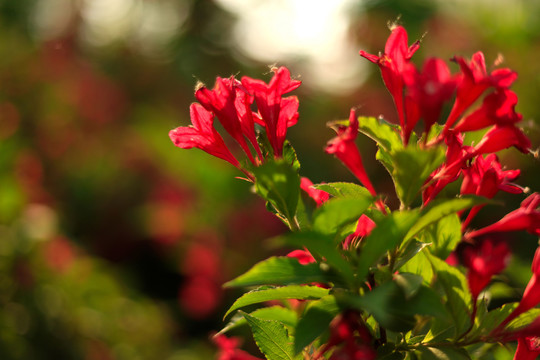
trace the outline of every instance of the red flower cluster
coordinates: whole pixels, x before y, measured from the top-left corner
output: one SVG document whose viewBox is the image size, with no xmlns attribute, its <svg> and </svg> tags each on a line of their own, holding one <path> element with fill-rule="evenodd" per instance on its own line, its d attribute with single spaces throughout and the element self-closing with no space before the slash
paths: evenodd
<svg viewBox="0 0 540 360">
<path fill-rule="evenodd" d="M 214 336 L 213 339 L 214 343 L 218 346 L 219 350 L 217 360 L 262 360 L 262 359 L 255 357 L 244 351 L 239 349 L 238 347 L 240 344 L 240 339 L 235 337 L 231 337 L 229 338 L 224 335 L 220 335 Z"/>
<path fill-rule="evenodd" d="M 404 144 L 408 144 L 412 132 L 420 119 L 424 121 L 424 142 L 431 145 L 445 141 L 448 147 L 447 160 L 444 165 L 433 174 L 424 192 L 424 204 L 430 201 L 449 183 L 457 180 L 468 163 L 483 154 L 490 154 L 513 146 L 525 153 L 530 152 L 531 142 L 516 125 L 522 118 L 521 114 L 516 113 L 517 96 L 509 88 L 518 76 L 515 72 L 506 68 L 487 71 L 483 54 L 479 52 L 475 53 L 470 61 L 460 57 L 454 57 L 453 61 L 459 65 L 460 72 L 452 76 L 444 61 L 436 58 L 429 58 L 424 64 L 422 70 L 418 70 L 410 60 L 412 56 L 419 47 L 418 41 L 409 47 L 405 29 L 400 26 L 394 26 L 389 37 L 383 55 L 375 56 L 360 50 L 360 55 L 379 65 L 383 79 L 394 101 L 401 126 L 401 136 Z M 450 114 L 444 122 L 444 128 L 440 135 L 428 143 L 428 134 L 432 126 L 439 121 L 444 103 L 454 97 L 454 101 Z M 482 140 L 475 146 L 463 146 L 463 132 L 490 128 Z M 463 116 L 467 109 L 489 89 L 494 89 L 484 99 L 482 105 L 468 115 Z M 508 180 L 512 180 L 519 174 L 508 174 Z M 356 160 L 356 167 L 361 166 L 361 162 Z M 369 184 L 360 179 L 369 190 Z M 493 157 L 488 159 L 493 163 Z"/>
<path fill-rule="evenodd" d="M 372 345 L 372 336 L 364 324 L 361 315 L 356 311 L 352 310 L 348 310 L 336 317 L 330 325 L 330 337 L 326 344 L 321 347 L 317 353 L 313 357 L 313 359 L 322 359 L 324 354 L 334 348 L 335 349 L 329 359 L 332 360 L 348 359 L 353 360 L 373 360 L 378 356 Z"/>
<path fill-rule="evenodd" d="M 264 149 L 277 158 L 282 157 L 285 138 L 287 128 L 295 124 L 298 118 L 298 100 L 295 96 L 283 97 L 283 95 L 292 91 L 300 86 L 301 82 L 291 79 L 289 70 L 285 67 L 273 68 L 274 76 L 268 84 L 260 80 L 244 77 L 240 81 L 232 77 L 226 79 L 218 77 L 212 90 L 200 85 L 194 94 L 199 103 L 193 103 L 190 108 L 190 114 L 192 125 L 187 127 L 179 127 L 170 131 L 169 136 L 176 146 L 184 149 L 197 148 L 230 163 L 242 171 L 252 180 L 251 174 L 245 169 L 231 152 L 222 137 L 213 126 L 214 115 L 218 119 L 225 130 L 238 144 L 244 152 L 252 165 L 257 166 L 264 162 L 265 158 L 258 141 L 255 124 L 262 126 L 265 130 L 271 149 Z M 259 112 L 253 112 L 251 108 L 255 101 Z"/>
</svg>

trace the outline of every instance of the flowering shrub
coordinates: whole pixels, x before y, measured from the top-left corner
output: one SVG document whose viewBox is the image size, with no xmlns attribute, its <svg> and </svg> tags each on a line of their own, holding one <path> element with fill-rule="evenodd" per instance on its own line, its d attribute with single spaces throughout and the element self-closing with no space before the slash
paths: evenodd
<svg viewBox="0 0 540 360">
<path fill-rule="evenodd" d="M 377 56 L 361 51 L 360 55 L 379 66 L 383 80 L 393 99 L 400 125 L 390 124 L 383 119 L 360 117 L 356 108 L 350 111 L 349 119 L 328 124 L 338 133 L 326 146 L 326 152 L 334 155 L 354 174 L 361 184 L 338 182 L 313 185 L 310 180 L 300 176 L 300 166 L 293 148 L 285 138 L 287 129 L 298 121 L 298 98 L 287 94 L 300 86 L 285 67 L 276 68 L 269 83 L 249 78 L 218 78 L 213 89 L 200 85 L 194 94 L 198 102 L 191 105 L 192 126 L 175 128 L 169 135 L 175 145 L 184 149 L 196 147 L 230 163 L 241 171 L 260 196 L 266 200 L 268 208 L 290 228 L 291 232 L 273 240 L 277 244 L 298 249 L 285 256 L 275 256 L 258 263 L 245 273 L 226 283 L 225 287 L 248 287 L 253 288 L 235 301 L 224 317 L 231 320 L 215 339 L 221 350 L 219 360 L 256 358 L 237 348 L 238 341 L 223 334 L 245 324 L 250 326 L 256 343 L 267 359 L 463 359 L 478 358 L 491 347 L 517 341 L 516 359 L 534 359 L 540 352 L 540 248 L 536 251 L 532 265 L 532 276 L 519 302 L 490 306 L 486 290 L 494 277 L 505 269 L 511 257 L 508 232 L 523 231 L 540 236 L 540 194 L 533 193 L 524 198 L 520 207 L 489 226 L 474 230 L 470 224 L 483 208 L 494 204 L 492 199 L 501 191 L 523 196 L 525 189 L 513 183 L 520 174 L 520 170 L 507 170 L 499 161 L 496 152 L 513 147 L 524 153 L 532 153 L 530 141 L 517 125 L 523 117 L 515 111 L 518 96 L 509 89 L 517 77 L 517 73 L 505 67 L 487 71 L 483 54 L 479 51 L 469 60 L 457 56 L 452 59 L 459 67 L 458 74 L 452 74 L 444 60 L 429 58 L 419 71 L 410 59 L 421 44 L 416 42 L 409 46 L 405 28 L 394 25 L 383 53 Z M 392 178 L 400 205 L 398 209 L 392 209 L 370 180 L 355 142 L 359 133 L 371 138 L 378 146 L 376 157 L 384 166 Z M 230 150 L 213 125 L 214 117 L 239 146 L 246 159 L 239 159 L 239 153 Z M 476 144 L 466 142 L 467 132 L 485 130 L 483 138 Z M 272 304 L 247 313 L 240 309 L 255 304 Z M 451 105 L 448 115 L 442 115 L 446 103 Z"/>
</svg>

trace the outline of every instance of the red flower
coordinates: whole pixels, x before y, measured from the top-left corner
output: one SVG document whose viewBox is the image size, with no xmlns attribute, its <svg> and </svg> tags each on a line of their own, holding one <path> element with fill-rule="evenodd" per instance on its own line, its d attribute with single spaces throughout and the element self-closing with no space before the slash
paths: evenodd
<svg viewBox="0 0 540 360">
<path fill-rule="evenodd" d="M 485 134 L 483 138 L 474 148 L 476 154 L 494 153 L 508 148 L 513 146 L 523 153 L 529 153 L 531 148 L 531 143 L 521 130 L 513 125 L 497 125 Z"/>
<path fill-rule="evenodd" d="M 442 190 L 449 184 L 457 180 L 461 173 L 462 169 L 471 157 L 471 148 L 463 145 L 463 135 L 450 131 L 444 136 L 444 140 L 447 146 L 446 155 L 446 162 L 440 167 L 434 171 L 426 181 L 426 184 L 431 184 L 423 190 L 423 205 L 425 206 Z"/>
<path fill-rule="evenodd" d="M 392 96 L 394 101 L 402 129 L 405 128 L 406 121 L 405 116 L 405 107 L 403 94 L 404 88 L 404 72 L 413 54 L 419 47 L 419 41 L 415 41 L 409 48 L 408 43 L 408 38 L 406 30 L 401 26 L 395 26 L 391 29 L 391 33 L 386 43 L 384 54 L 378 56 L 369 54 L 362 50 L 360 51 L 360 55 L 379 66 L 384 83 Z"/>
<path fill-rule="evenodd" d="M 214 115 L 210 112 L 206 110 L 199 104 L 193 103 L 190 107 L 190 113 L 192 126 L 184 127 L 179 127 L 169 132 L 169 136 L 175 146 L 185 149 L 198 148 L 212 155 L 222 159 L 230 163 L 240 169 L 240 165 L 237 159 L 231 153 L 225 144 L 222 138 L 213 126 Z"/>
<path fill-rule="evenodd" d="M 326 192 L 322 190 L 317 189 L 313 187 L 313 183 L 306 177 L 302 177 L 301 180 L 300 186 L 302 190 L 303 190 L 316 202 L 317 206 L 321 205 L 329 199 L 330 195 Z"/>
<path fill-rule="evenodd" d="M 463 169 L 464 179 L 461 188 L 461 194 L 474 194 L 492 199 L 499 190 L 511 193 L 518 194 L 523 192 L 522 188 L 510 182 L 514 180 L 520 175 L 520 170 L 503 170 L 496 154 L 491 154 L 486 157 L 478 156 L 471 167 L 467 169 Z"/>
<path fill-rule="evenodd" d="M 520 170 L 503 170 L 496 155 L 491 153 L 485 158 L 480 155 L 476 157 L 474 162 L 471 167 L 463 169 L 464 178 L 461 187 L 461 194 L 473 194 L 489 198 L 493 198 L 499 190 L 511 193 L 518 194 L 523 192 L 523 188 L 511 183 L 514 180 L 520 175 Z M 467 219 L 463 222 L 462 227 L 465 228 L 472 219 L 484 205 L 480 205 L 472 208 L 468 215 Z"/>
<path fill-rule="evenodd" d="M 485 97 L 481 107 L 469 115 L 464 118 L 454 127 L 454 131 L 460 132 L 473 131 L 485 128 L 494 125 L 498 125 L 502 126 L 507 125 L 513 125 L 522 120 L 522 115 L 516 112 L 515 109 L 518 99 L 515 93 L 507 89 L 500 89 Z"/>
<path fill-rule="evenodd" d="M 377 357 L 376 351 L 371 347 L 372 337 L 368 330 L 365 326 L 359 312 L 352 310 L 348 310 L 335 317 L 330 326 L 330 336 L 326 344 L 321 347 L 317 353 L 313 357 L 313 359 L 321 359 L 324 353 L 332 348 L 344 344 L 334 352 L 329 359 L 338 360 L 342 359 L 363 360 L 373 360 Z"/>
<path fill-rule="evenodd" d="M 538 247 L 535 253 L 532 264 L 532 276 L 524 292 L 521 300 L 518 306 L 514 310 L 501 324 L 497 329 L 502 329 L 507 324 L 521 314 L 536 306 L 540 303 L 540 247 Z"/>
<path fill-rule="evenodd" d="M 295 250 L 286 255 L 288 256 L 286 257 L 296 258 L 299 262 L 300 264 L 305 265 L 316 262 L 315 261 L 315 260 L 311 254 L 308 250 Z"/>
<path fill-rule="evenodd" d="M 249 93 L 254 96 L 260 117 L 261 123 L 265 126 L 267 135 L 276 157 L 281 157 L 286 134 L 287 128 L 295 124 L 298 117 L 298 99 L 295 97 L 282 98 L 283 95 L 296 89 L 301 85 L 300 81 L 291 79 L 289 70 L 284 67 L 271 69 L 275 74 L 268 84 L 263 81 L 246 77 L 241 78 L 242 84 Z"/>
<path fill-rule="evenodd" d="M 533 360 L 537 359 L 540 354 L 540 337 L 527 337 L 523 338 L 518 338 L 518 344 L 517 349 L 515 354 L 513 360 Z"/>
<path fill-rule="evenodd" d="M 337 130 L 337 137 L 329 141 L 326 146 L 325 151 L 330 154 L 334 154 L 338 159 L 342 161 L 349 170 L 354 174 L 373 196 L 377 196 L 375 190 L 370 181 L 364 168 L 361 156 L 355 142 L 358 132 L 358 127 L 359 125 L 355 110 L 351 108 L 349 120 L 349 126 L 339 126 Z"/>
<path fill-rule="evenodd" d="M 186 282 L 180 289 L 178 295 L 178 300 L 188 316 L 194 319 L 203 319 L 208 317 L 217 309 L 222 297 L 222 290 L 219 284 L 211 278 L 201 275 L 197 275 L 190 278 Z"/>
<path fill-rule="evenodd" d="M 357 226 L 354 233 L 347 236 L 343 243 L 343 248 L 348 249 L 352 244 L 353 246 L 357 243 L 364 237 L 369 235 L 376 225 L 374 221 L 366 215 L 362 214 L 357 222 Z"/>
<path fill-rule="evenodd" d="M 456 78 L 452 76 L 446 64 L 443 60 L 436 58 L 428 58 L 425 62 L 420 73 L 412 64 L 405 73 L 405 81 L 411 99 L 417 104 L 420 114 L 424 121 L 425 128 L 424 132 L 428 133 L 433 124 L 438 121 L 444 102 L 450 99 L 456 87 Z M 414 128 L 416 122 L 412 122 L 408 115 L 406 127 L 406 139 Z"/>
<path fill-rule="evenodd" d="M 239 338 L 233 337 L 228 338 L 224 335 L 218 335 L 213 338 L 213 342 L 218 346 L 219 350 L 217 360 L 263 360 L 253 356 L 242 350 L 238 349 L 240 342 Z"/>
<path fill-rule="evenodd" d="M 248 129 L 249 124 L 245 123 L 243 128 L 236 108 L 237 100 L 236 102 L 238 81 L 233 77 L 226 79 L 217 77 L 213 90 L 209 90 L 204 86 L 199 87 L 195 92 L 195 96 L 199 102 L 205 109 L 214 113 L 227 132 L 237 141 L 253 164 L 257 163 L 253 157 L 244 137 L 244 134 L 254 144 L 255 148 L 258 148 L 255 138 L 253 123 L 251 120 L 251 128 Z M 239 105 L 245 105 L 245 101 L 239 101 Z M 244 121 L 249 121 L 248 119 L 244 118 Z"/>
<path fill-rule="evenodd" d="M 470 245 L 463 250 L 463 261 L 468 270 L 467 277 L 469 286 L 473 299 L 476 299 L 480 293 L 488 284 L 493 276 L 504 270 L 507 264 L 510 259 L 511 253 L 505 242 L 495 242 L 490 239 L 485 239 L 480 244 Z"/>
<path fill-rule="evenodd" d="M 499 88 L 508 88 L 517 77 L 517 73 L 507 68 L 495 70 L 489 74 L 487 73 L 484 56 L 482 52 L 476 52 L 473 56 L 469 64 L 463 57 L 454 57 L 454 61 L 458 63 L 462 72 L 462 76 L 458 82 L 456 99 L 453 107 L 445 125 L 445 132 L 452 126 L 462 113 L 480 97 L 485 90 L 492 86 Z"/>
<path fill-rule="evenodd" d="M 478 237 L 486 234 L 493 233 L 525 230 L 534 235 L 540 235 L 540 209 L 537 208 L 540 206 L 540 193 L 533 193 L 521 203 L 520 208 L 509 213 L 496 223 L 475 231 L 466 234 L 466 237 L 471 238 Z"/>
</svg>

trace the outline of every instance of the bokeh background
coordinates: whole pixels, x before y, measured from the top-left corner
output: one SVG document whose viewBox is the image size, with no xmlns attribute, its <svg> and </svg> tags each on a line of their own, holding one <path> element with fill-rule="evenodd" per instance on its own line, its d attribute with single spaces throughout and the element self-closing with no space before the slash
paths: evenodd
<svg viewBox="0 0 540 360">
<path fill-rule="evenodd" d="M 198 80 L 212 87 L 215 76 L 244 75 L 270 80 L 269 65 L 285 65 L 304 83 L 295 93 L 300 99 L 300 120 L 288 133 L 302 164 L 302 174 L 315 181 L 355 180 L 340 163 L 323 153 L 324 144 L 333 136 L 325 122 L 348 117 L 348 108 L 359 105 L 363 114 L 395 119 L 392 101 L 381 81 L 377 67 L 358 56 L 360 48 L 375 54 L 382 49 L 389 33 L 387 22 L 397 20 L 408 29 L 410 40 L 424 38 L 414 60 L 419 65 L 428 55 L 450 59 L 454 54 L 470 57 L 476 50 L 483 50 L 490 65 L 502 54 L 505 65 L 518 71 L 520 77 L 514 87 L 520 98 L 518 109 L 524 116 L 523 126 L 536 147 L 540 142 L 540 20 L 540 0 L 437 1 L 395 0 L 0 0 L 0 359 L 213 359 L 216 350 L 208 337 L 224 325 L 220 317 L 239 293 L 220 286 L 274 251 L 263 240 L 284 231 L 284 226 L 271 215 L 234 168 L 198 150 L 179 150 L 168 140 L 168 130 L 189 123 L 188 105 L 194 101 L 193 90 Z M 500 299 L 516 298 L 530 275 L 529 264 L 537 239 L 521 234 L 513 240 L 517 254 L 505 276 L 514 287 L 495 284 L 493 289 Z M 510 150 L 501 155 L 508 167 L 524 170 L 519 183 L 540 191 L 538 159 Z M 359 140 L 368 170 L 378 188 L 392 196 L 390 178 L 374 159 L 375 146 L 367 139 Z M 512 210 L 523 197 L 502 197 Z M 485 215 L 503 214 L 510 209 L 500 207 Z M 475 226 L 490 223 L 480 215 Z"/>
</svg>

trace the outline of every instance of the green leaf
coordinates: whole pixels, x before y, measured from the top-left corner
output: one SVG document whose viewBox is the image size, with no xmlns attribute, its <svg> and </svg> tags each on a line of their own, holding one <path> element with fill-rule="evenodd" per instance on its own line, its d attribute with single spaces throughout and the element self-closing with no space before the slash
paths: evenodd
<svg viewBox="0 0 540 360">
<path fill-rule="evenodd" d="M 363 240 L 363 247 L 359 257 L 357 273 L 358 279 L 363 279 L 367 274 L 370 266 L 374 265 L 387 251 L 393 249 L 399 245 L 403 239 L 405 235 L 414 224 L 418 217 L 418 211 L 404 211 L 392 213 L 376 222 L 376 226 L 372 231 L 370 235 Z"/>
<path fill-rule="evenodd" d="M 312 254 L 320 259 L 325 258 L 324 262 L 328 264 L 338 273 L 339 273 L 346 283 L 351 284 L 354 282 L 354 273 L 350 263 L 343 257 L 341 252 L 336 247 L 340 244 L 336 244 L 330 236 L 314 232 L 298 232 L 287 234 L 276 239 L 275 242 L 298 247 L 306 247 L 310 252 Z"/>
<path fill-rule="evenodd" d="M 418 241 L 413 239 L 412 241 L 408 241 L 406 247 L 401 249 L 395 264 L 394 270 L 398 270 L 409 261 L 412 259 L 426 247 L 431 245 L 430 243 L 426 243 Z M 414 271 L 412 273 L 420 275 L 429 282 L 431 279 L 432 271 L 429 276 L 425 276 L 421 273 Z M 426 259 L 426 263 L 428 266 L 429 270 L 432 270 L 430 265 Z"/>
<path fill-rule="evenodd" d="M 335 182 L 331 183 L 327 183 L 314 185 L 315 188 L 322 190 L 326 192 L 335 197 L 340 197 L 356 199 L 370 199 L 373 197 L 366 188 L 354 183 L 342 182 Z"/>
<path fill-rule="evenodd" d="M 301 359 L 301 356 L 294 356 L 293 347 L 294 339 L 290 337 L 286 328 L 284 325 L 277 321 L 260 319 L 245 313 L 243 313 L 245 318 L 252 330 L 254 339 L 258 347 L 268 360 L 290 360 Z"/>
<path fill-rule="evenodd" d="M 387 282 L 377 287 L 363 296 L 351 299 L 351 304 L 360 310 L 369 312 L 381 326 L 391 331 L 401 332 L 405 332 L 413 328 L 415 324 L 414 314 L 410 314 L 403 310 L 402 305 L 406 302 L 404 294 L 398 286 L 393 282 Z"/>
<path fill-rule="evenodd" d="M 421 347 L 417 350 L 416 354 L 419 360 L 471 360 L 471 358 L 465 350 L 461 348 L 450 346 L 440 346 L 436 347 Z"/>
<path fill-rule="evenodd" d="M 409 206 L 414 200 L 419 193 L 429 175 L 442 164 L 445 158 L 443 147 L 436 147 L 424 149 L 408 147 L 391 153 L 392 162 L 393 166 L 392 175 L 398 197 L 405 206 Z"/>
<path fill-rule="evenodd" d="M 430 284 L 434 274 L 432 266 L 426 255 L 426 251 L 420 251 L 413 257 L 403 265 L 401 266 L 396 265 L 395 269 L 398 270 L 398 269 L 402 272 L 406 272 L 416 274 L 422 277 L 425 285 L 429 285 Z"/>
<path fill-rule="evenodd" d="M 290 285 L 292 286 L 274 287 L 270 288 L 266 287 L 254 290 L 246 293 L 236 300 L 226 313 L 224 317 L 225 318 L 232 312 L 238 309 L 249 305 L 272 300 L 295 299 L 302 300 L 311 299 L 319 299 L 329 293 L 329 289 L 325 289 L 315 286 L 307 286 Z"/>
<path fill-rule="evenodd" d="M 395 350 L 395 346 L 391 343 L 387 343 L 377 348 L 377 359 L 380 360 L 402 360 L 405 358 L 405 354 L 403 352 L 399 352 Z"/>
<path fill-rule="evenodd" d="M 466 277 L 456 268 L 449 265 L 444 261 L 434 256 L 429 255 L 428 258 L 436 275 L 436 282 L 442 286 L 447 297 L 446 306 L 452 316 L 456 331 L 457 337 L 468 329 L 471 321 L 470 316 L 470 312 L 472 300 Z"/>
<path fill-rule="evenodd" d="M 510 322 L 505 328 L 508 331 L 517 331 L 531 324 L 535 320 L 539 318 L 540 314 L 540 308 L 533 308 L 520 315 L 515 319 Z"/>
<path fill-rule="evenodd" d="M 258 309 L 250 313 L 250 315 L 260 319 L 267 320 L 273 320 L 278 321 L 287 326 L 294 329 L 297 323 L 297 315 L 295 311 L 281 306 L 277 306 L 266 307 Z M 233 316 L 229 322 L 218 334 L 222 334 L 231 330 L 247 324 L 245 317 L 241 314 L 237 314 Z"/>
<path fill-rule="evenodd" d="M 378 119 L 373 117 L 358 117 L 359 125 L 359 131 L 374 140 L 382 148 L 388 151 L 394 151 L 404 148 L 399 135 L 400 131 L 398 126 L 389 123 L 382 119 Z"/>
<path fill-rule="evenodd" d="M 457 214 L 451 214 L 430 225 L 423 229 L 420 236 L 422 240 L 427 243 L 431 243 L 430 252 L 441 259 L 446 259 L 462 239 L 461 223 Z"/>
<path fill-rule="evenodd" d="M 421 216 L 415 225 L 411 228 L 406 237 L 406 240 L 410 239 L 421 231 L 421 230 L 447 216 L 458 212 L 465 209 L 470 208 L 476 205 L 484 204 L 489 201 L 488 199 L 481 197 L 470 195 L 466 195 L 462 197 L 449 200 L 445 199 L 432 201 L 426 208 L 422 209 Z"/>
<path fill-rule="evenodd" d="M 482 315 L 479 313 L 476 319 L 475 326 L 468 336 L 468 337 L 473 338 L 479 336 L 484 336 L 490 333 L 501 324 L 503 320 L 507 318 L 510 313 L 517 307 L 518 303 L 507 303 L 500 307 L 492 310 Z"/>
<path fill-rule="evenodd" d="M 296 334 L 294 346 L 295 355 L 300 352 L 310 344 L 328 329 L 329 325 L 332 320 L 340 311 L 336 298 L 332 295 L 329 295 L 318 300 L 310 302 L 306 309 L 300 318 L 297 324 L 295 334 Z"/>
<path fill-rule="evenodd" d="M 327 271 L 322 270 L 318 264 L 314 263 L 303 265 L 299 263 L 297 259 L 286 257 L 271 257 L 256 264 L 244 274 L 224 284 L 224 287 L 243 287 L 248 286 L 271 285 L 307 284 L 315 282 L 326 283 L 334 280 Z"/>
<path fill-rule="evenodd" d="M 404 293 L 405 297 L 407 300 L 411 298 L 417 294 L 420 289 L 423 282 L 423 278 L 419 275 L 411 273 L 401 272 L 403 273 L 398 273 L 394 275 L 394 279 L 395 283 L 399 286 Z"/>
<path fill-rule="evenodd" d="M 385 168 L 392 177 L 394 170 L 393 160 L 390 152 L 382 148 L 379 148 L 376 154 L 376 160 L 378 160 Z"/>
<path fill-rule="evenodd" d="M 313 215 L 313 229 L 320 233 L 330 235 L 336 235 L 342 227 L 358 220 L 361 215 L 365 212 L 372 203 L 371 196 L 364 198 L 342 198 L 332 199 L 326 202 L 316 210 Z"/>
<path fill-rule="evenodd" d="M 413 296 L 407 297 L 401 286 L 392 281 L 381 284 L 361 297 L 346 296 L 343 301 L 349 305 L 358 309 L 367 311 L 372 314 L 375 319 L 381 326 L 389 330 L 399 332 L 405 332 L 413 328 L 416 323 L 416 315 L 430 316 L 447 319 L 449 315 L 437 294 L 431 289 L 426 286 L 420 285 Z"/>
<path fill-rule="evenodd" d="M 283 158 L 292 168 L 298 172 L 300 169 L 300 164 L 295 150 L 291 144 L 288 140 L 285 140 L 283 150 Z"/>
<path fill-rule="evenodd" d="M 295 168 L 284 159 L 269 161 L 257 167 L 251 169 L 255 177 L 255 186 L 256 192 L 273 206 L 278 213 L 288 221 L 290 227 L 293 228 L 292 222 L 295 215 L 300 194 L 300 178 Z"/>
<path fill-rule="evenodd" d="M 300 194 L 296 211 L 295 219 L 301 231 L 307 231 L 311 229 L 311 225 L 310 216 L 306 210 L 306 207 L 303 200 L 301 195 Z"/>
</svg>

